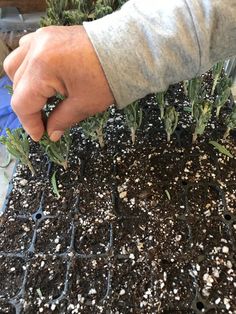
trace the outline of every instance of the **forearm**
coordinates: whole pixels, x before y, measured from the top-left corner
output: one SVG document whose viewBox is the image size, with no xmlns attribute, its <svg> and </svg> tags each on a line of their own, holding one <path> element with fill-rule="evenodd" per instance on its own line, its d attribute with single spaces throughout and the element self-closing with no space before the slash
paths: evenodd
<svg viewBox="0 0 236 314">
<path fill-rule="evenodd" d="M 84 24 L 85 28 L 96 51 L 118 106 L 122 107 L 133 101 L 150 93 L 165 90 L 169 85 L 185 79 L 189 79 L 206 71 L 217 61 L 236 54 L 236 0 L 215 1 L 171 0 L 160 1 L 152 0 L 129 0 L 120 11 L 96 21 Z"/>
</svg>

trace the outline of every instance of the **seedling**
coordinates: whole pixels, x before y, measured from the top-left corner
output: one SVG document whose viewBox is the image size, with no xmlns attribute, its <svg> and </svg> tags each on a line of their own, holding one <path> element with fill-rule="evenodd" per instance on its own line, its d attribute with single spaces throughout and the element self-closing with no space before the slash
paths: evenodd
<svg viewBox="0 0 236 314">
<path fill-rule="evenodd" d="M 126 123 L 130 129 L 131 135 L 132 144 L 134 144 L 136 139 L 136 135 L 137 129 L 141 126 L 143 114 L 142 110 L 139 105 L 139 101 L 136 101 L 124 108 L 125 119 Z"/>
<path fill-rule="evenodd" d="M 70 0 L 72 1 L 64 0 L 48 0 L 47 3 L 48 8 L 46 12 L 46 17 L 41 18 L 41 26 L 58 25 L 74 25 L 81 24 L 85 21 L 89 21 L 97 19 L 111 13 L 119 8 L 127 0 Z"/>
<path fill-rule="evenodd" d="M 10 85 L 5 85 L 5 87 L 8 91 L 10 95 L 13 95 L 13 87 Z"/>
<path fill-rule="evenodd" d="M 196 77 L 189 81 L 188 82 L 188 95 L 190 100 L 192 112 L 192 117 L 194 116 L 193 112 L 195 104 L 198 104 L 202 102 L 206 94 L 206 92 L 203 86 L 203 81 L 202 77 Z"/>
<path fill-rule="evenodd" d="M 36 291 L 40 299 L 43 299 L 43 296 L 40 288 L 37 288 Z"/>
<path fill-rule="evenodd" d="M 224 134 L 223 138 L 226 139 L 229 135 L 231 130 L 235 129 L 236 127 L 236 105 L 234 105 L 234 106 L 231 113 L 230 113 L 226 119 L 226 124 L 227 128 Z"/>
<path fill-rule="evenodd" d="M 215 102 L 216 110 L 216 117 L 219 118 L 221 108 L 224 106 L 228 99 L 231 93 L 232 80 L 229 78 L 225 76 L 226 77 L 222 77 L 218 83 L 216 88 L 217 90 L 217 94 Z"/>
<path fill-rule="evenodd" d="M 41 26 L 58 25 L 70 25 L 81 24 L 83 21 L 88 19 L 87 15 L 86 14 L 82 12 L 83 6 L 83 0 L 72 0 L 69 4 L 69 0 L 48 0 L 47 3 L 47 8 L 48 6 L 47 12 L 46 10 L 47 15 L 41 19 Z"/>
<path fill-rule="evenodd" d="M 212 106 L 211 102 L 205 101 L 201 103 L 196 103 L 193 108 L 193 116 L 196 122 L 195 130 L 193 134 L 192 141 L 194 143 L 195 143 L 198 135 L 202 135 L 204 132 L 209 120 L 210 120 L 211 116 Z"/>
<path fill-rule="evenodd" d="M 104 134 L 104 129 L 107 123 L 110 114 L 109 110 L 103 113 L 95 114 L 97 115 L 88 118 L 80 123 L 81 126 L 83 130 L 84 135 L 88 138 L 89 138 L 93 141 L 98 141 L 101 148 L 105 147 Z"/>
<path fill-rule="evenodd" d="M 58 189 L 56 177 L 56 171 L 55 171 L 52 176 L 51 179 L 52 188 L 54 193 L 57 197 L 58 199 L 60 198 L 60 194 Z"/>
<path fill-rule="evenodd" d="M 170 199 L 171 201 L 171 197 L 169 191 L 165 189 L 164 191 L 169 201 Z"/>
<path fill-rule="evenodd" d="M 112 13 L 113 11 L 112 5 L 114 1 L 104 0 L 97 0 L 95 6 L 94 14 L 94 18 L 97 19 L 101 18 L 106 15 Z"/>
<path fill-rule="evenodd" d="M 167 135 L 167 140 L 169 143 L 170 139 L 171 135 L 172 135 L 176 128 L 177 127 L 179 114 L 176 111 L 174 106 L 168 106 L 165 110 L 164 118 L 164 122 L 165 128 Z"/>
<path fill-rule="evenodd" d="M 211 95 L 213 95 L 219 79 L 220 79 L 221 74 L 223 69 L 224 63 L 224 61 L 220 61 L 222 62 L 219 62 L 213 66 L 212 71 L 213 79 L 213 83 L 211 93 Z"/>
<path fill-rule="evenodd" d="M 22 164 L 27 165 L 30 170 L 33 177 L 35 175 L 35 171 L 31 162 L 29 158 L 29 154 L 30 148 L 28 137 L 27 135 L 22 128 L 19 128 L 12 131 L 8 128 L 7 127 L 6 132 L 7 136 L 0 136 L 0 143 L 1 143 L 6 146 L 8 152 L 21 161 Z"/>
<path fill-rule="evenodd" d="M 66 170 L 68 166 L 68 161 L 69 151 L 71 143 L 71 137 L 68 129 L 58 142 L 55 142 L 51 141 L 47 133 L 45 133 L 39 143 L 45 151 L 51 161 L 61 166 Z"/>
<path fill-rule="evenodd" d="M 160 111 L 160 118 L 163 119 L 164 117 L 165 101 L 165 99 L 166 91 L 162 91 L 164 92 L 160 92 L 155 95 L 157 104 L 158 104 Z"/>
</svg>

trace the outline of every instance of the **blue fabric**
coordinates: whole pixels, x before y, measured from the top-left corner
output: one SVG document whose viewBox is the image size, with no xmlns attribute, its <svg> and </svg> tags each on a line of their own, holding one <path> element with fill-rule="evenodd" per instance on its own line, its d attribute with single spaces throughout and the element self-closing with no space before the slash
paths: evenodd
<svg viewBox="0 0 236 314">
<path fill-rule="evenodd" d="M 11 96 L 5 86 L 8 85 L 12 86 L 12 82 L 10 80 L 7 76 L 3 76 L 5 77 L 0 78 L 0 135 L 6 135 L 5 131 L 7 127 L 8 128 L 12 130 L 21 127 L 21 124 L 14 112 L 12 111 L 11 104 Z"/>
</svg>

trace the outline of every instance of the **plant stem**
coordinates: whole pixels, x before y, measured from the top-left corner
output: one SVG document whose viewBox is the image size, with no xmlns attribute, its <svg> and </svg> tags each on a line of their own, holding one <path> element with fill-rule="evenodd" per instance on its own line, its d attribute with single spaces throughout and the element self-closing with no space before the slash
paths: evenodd
<svg viewBox="0 0 236 314">
<path fill-rule="evenodd" d="M 197 134 L 195 133 L 193 133 L 192 139 L 192 143 L 195 143 L 197 139 Z"/>
<path fill-rule="evenodd" d="M 213 84 L 211 92 L 211 96 L 213 96 L 217 83 L 218 83 L 219 75 L 218 75 L 214 78 L 213 83 Z"/>
<path fill-rule="evenodd" d="M 193 100 L 191 103 L 191 116 L 193 119 L 194 116 L 194 112 L 193 114 L 194 109 L 194 105 L 195 103 Z"/>
<path fill-rule="evenodd" d="M 189 81 L 185 80 L 183 82 L 183 87 L 185 96 L 188 97 L 188 82 Z"/>
<path fill-rule="evenodd" d="M 67 160 L 64 161 L 64 163 L 63 161 L 61 165 L 63 166 L 64 170 L 67 170 L 68 164 Z"/>
<path fill-rule="evenodd" d="M 98 138 L 99 144 L 101 148 L 104 148 L 105 145 L 103 132 L 102 128 L 98 128 L 96 131 Z"/>
<path fill-rule="evenodd" d="M 136 133 L 135 135 L 136 131 L 135 133 L 135 128 L 133 127 L 130 128 L 131 132 L 131 137 L 132 143 L 134 146 L 136 138 Z"/>
<path fill-rule="evenodd" d="M 31 162 L 30 161 L 29 159 L 27 162 L 27 165 L 31 172 L 32 176 L 35 176 L 35 170 Z"/>
<path fill-rule="evenodd" d="M 230 132 L 231 129 L 229 128 L 227 128 L 223 136 L 223 139 L 225 139 L 229 136 Z"/>
<path fill-rule="evenodd" d="M 162 121 L 164 117 L 164 106 L 160 106 L 160 117 Z"/>
<path fill-rule="evenodd" d="M 218 119 L 220 114 L 221 108 L 220 106 L 216 108 L 216 118 Z"/>
</svg>

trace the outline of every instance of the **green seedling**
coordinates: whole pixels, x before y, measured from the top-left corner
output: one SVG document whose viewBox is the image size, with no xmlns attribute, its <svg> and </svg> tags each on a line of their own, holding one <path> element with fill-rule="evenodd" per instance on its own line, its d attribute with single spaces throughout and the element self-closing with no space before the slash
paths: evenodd
<svg viewBox="0 0 236 314">
<path fill-rule="evenodd" d="M 233 158 L 233 155 L 228 151 L 230 150 L 227 150 L 225 146 L 222 145 L 215 141 L 209 141 L 209 143 L 215 147 L 219 152 L 231 158 Z"/>
<path fill-rule="evenodd" d="M 136 139 L 136 135 L 137 129 L 141 126 L 143 115 L 143 113 L 141 108 L 139 105 L 139 101 L 136 101 L 124 108 L 125 120 L 130 130 L 131 134 L 131 138 L 132 144 L 134 144 Z"/>
<path fill-rule="evenodd" d="M 165 193 L 169 201 L 170 199 L 171 201 L 171 197 L 170 194 L 168 190 L 164 190 Z"/>
<path fill-rule="evenodd" d="M 80 123 L 80 125 L 82 128 L 83 132 L 86 137 L 91 139 L 93 141 L 98 141 L 101 148 L 104 148 L 105 144 L 104 137 L 104 129 L 107 123 L 109 116 L 110 113 L 109 110 L 103 113 L 99 113 L 94 116 L 88 118 Z"/>
<path fill-rule="evenodd" d="M 88 6 L 92 6 L 92 0 L 87 0 L 87 6 L 84 0 L 70 0 L 72 1 L 64 0 L 47 0 L 47 5 L 46 16 L 42 18 L 40 23 L 42 27 L 53 25 L 70 25 L 81 24 L 83 21 L 88 20 L 88 14 L 87 10 L 86 10 Z"/>
<path fill-rule="evenodd" d="M 169 106 L 165 109 L 164 120 L 165 130 L 167 134 L 167 140 L 169 143 L 170 139 L 171 135 L 172 135 L 176 128 L 177 127 L 179 115 L 177 111 L 176 111 L 174 106 Z"/>
<path fill-rule="evenodd" d="M 226 126 L 227 128 L 224 134 L 223 138 L 226 139 L 229 135 L 231 130 L 235 129 L 236 127 L 236 105 L 234 105 L 234 106 L 231 113 L 227 116 L 226 121 Z"/>
<path fill-rule="evenodd" d="M 119 8 L 127 0 L 69 0 L 48 0 L 47 5 L 46 16 L 41 19 L 41 26 L 58 25 L 76 25 L 81 24 L 85 21 L 95 20 L 104 16 L 111 13 Z"/>
<path fill-rule="evenodd" d="M 36 291 L 39 297 L 39 298 L 43 299 L 43 296 L 40 288 L 37 288 Z"/>
<path fill-rule="evenodd" d="M 64 134 L 59 141 L 55 142 L 51 141 L 48 135 L 48 134 L 45 133 L 39 143 L 46 153 L 51 161 L 61 166 L 66 170 L 68 166 L 68 159 L 70 147 L 72 141 L 69 130 L 67 130 Z"/>
<path fill-rule="evenodd" d="M 97 0 L 95 6 L 94 14 L 94 18 L 97 19 L 101 18 L 108 14 L 111 14 L 113 12 L 112 3 L 114 1 L 104 0 Z"/>
<path fill-rule="evenodd" d="M 211 95 L 213 95 L 216 87 L 221 75 L 223 69 L 224 63 L 224 61 L 221 61 L 217 63 L 213 66 L 212 70 L 213 82 L 211 93 Z"/>
<path fill-rule="evenodd" d="M 219 81 L 216 88 L 217 92 L 216 100 L 215 101 L 216 113 L 216 117 L 219 118 L 221 108 L 223 107 L 229 98 L 231 93 L 232 80 L 229 78 L 225 76 L 219 80 Z"/>
<path fill-rule="evenodd" d="M 210 120 L 211 116 L 212 106 L 211 102 L 205 101 L 201 103 L 196 103 L 193 108 L 193 116 L 196 122 L 195 130 L 193 134 L 192 141 L 194 143 L 196 142 L 197 138 L 198 135 L 202 135 L 204 132 L 209 120 Z"/>
<path fill-rule="evenodd" d="M 5 85 L 5 87 L 8 91 L 10 95 L 13 95 L 13 87 L 10 85 Z"/>
<path fill-rule="evenodd" d="M 29 158 L 30 147 L 28 137 L 24 130 L 21 128 L 16 129 L 12 131 L 11 130 L 7 128 L 6 131 L 7 136 L 0 136 L 0 143 L 1 143 L 6 146 L 8 152 L 21 161 L 22 164 L 26 165 L 30 169 L 31 173 L 34 177 L 35 171 L 31 162 Z"/>
<path fill-rule="evenodd" d="M 188 96 L 191 104 L 192 114 L 192 118 L 193 116 L 193 112 L 195 104 L 201 103 L 203 100 L 206 94 L 206 92 L 204 89 L 203 85 L 203 81 L 202 77 L 196 77 L 189 81 L 188 82 L 188 88 L 187 86 L 188 92 Z"/>
<path fill-rule="evenodd" d="M 51 182 L 53 193 L 57 196 L 58 200 L 60 198 L 60 194 L 58 189 L 56 177 L 56 172 L 58 171 L 55 171 L 52 176 L 51 178 Z"/>
<path fill-rule="evenodd" d="M 155 95 L 157 104 L 158 104 L 160 111 L 160 118 L 163 119 L 164 117 L 165 101 L 165 99 L 166 91 L 162 91 L 164 92 L 160 92 Z"/>
</svg>

